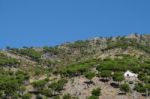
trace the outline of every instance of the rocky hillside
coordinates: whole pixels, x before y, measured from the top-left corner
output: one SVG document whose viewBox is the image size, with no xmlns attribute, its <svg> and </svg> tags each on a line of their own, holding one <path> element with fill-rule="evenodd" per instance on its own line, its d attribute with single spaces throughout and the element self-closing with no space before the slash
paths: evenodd
<svg viewBox="0 0 150 99">
<path fill-rule="evenodd" d="M 46 46 L 38 48 L 32 47 L 14 48 L 8 47 L 4 50 L 0 50 L 0 97 L 6 99 L 69 99 L 118 99 L 122 98 L 126 99 L 140 97 L 140 99 L 145 99 L 150 93 L 150 35 L 130 34 L 132 35 L 127 36 L 109 37 L 105 38 L 101 37 L 97 37 L 89 40 L 79 40 L 75 42 L 69 42 L 53 47 Z M 128 70 L 138 75 L 137 79 L 126 79 L 123 74 Z"/>
</svg>

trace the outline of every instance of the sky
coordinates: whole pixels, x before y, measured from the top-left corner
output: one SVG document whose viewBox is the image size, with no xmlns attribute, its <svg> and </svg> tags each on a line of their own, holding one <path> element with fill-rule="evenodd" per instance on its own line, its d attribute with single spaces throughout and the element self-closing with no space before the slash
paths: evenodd
<svg viewBox="0 0 150 99">
<path fill-rule="evenodd" d="M 32 46 L 38 47 L 43 46 L 52 46 L 67 42 L 72 42 L 76 40 L 80 40 L 89 39 L 94 37 L 101 36 L 105 37 L 110 36 L 127 35 L 133 33 L 146 34 L 150 34 L 150 0 L 0 0 L 0 48 L 4 48 L 7 46 L 13 47 Z"/>
</svg>

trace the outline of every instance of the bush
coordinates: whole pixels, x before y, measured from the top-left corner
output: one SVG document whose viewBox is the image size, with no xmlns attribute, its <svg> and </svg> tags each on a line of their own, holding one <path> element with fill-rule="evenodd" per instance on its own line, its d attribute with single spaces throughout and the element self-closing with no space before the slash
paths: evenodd
<svg viewBox="0 0 150 99">
<path fill-rule="evenodd" d="M 111 77 L 111 71 L 109 70 L 103 70 L 102 72 L 101 70 L 100 76 L 105 78 L 110 77 Z"/>
<path fill-rule="evenodd" d="M 139 83 L 135 85 L 134 90 L 138 91 L 136 92 L 141 92 L 141 93 L 145 91 L 143 84 Z"/>
<path fill-rule="evenodd" d="M 120 90 L 125 92 L 125 93 L 130 91 L 130 88 L 128 84 L 121 84 L 120 86 Z"/>
<path fill-rule="evenodd" d="M 16 59 L 12 58 L 9 58 L 1 53 L 0 54 L 0 66 L 13 66 L 19 64 L 19 63 Z"/>
<path fill-rule="evenodd" d="M 113 79 L 115 81 L 120 82 L 124 80 L 124 78 L 123 73 L 117 72 L 115 74 L 114 72 Z"/>
<path fill-rule="evenodd" d="M 43 88 L 48 81 L 44 80 L 38 80 L 40 81 L 36 81 L 32 83 L 34 85 L 32 86 L 39 89 L 39 90 L 43 89 Z"/>
<path fill-rule="evenodd" d="M 37 99 L 43 99 L 41 95 L 37 95 L 36 98 Z"/>
<path fill-rule="evenodd" d="M 60 99 L 60 96 L 54 96 L 53 99 Z"/>
<path fill-rule="evenodd" d="M 63 99 L 71 99 L 71 95 L 69 94 L 67 94 L 63 96 Z"/>
<path fill-rule="evenodd" d="M 22 97 L 22 99 L 31 99 L 32 95 L 30 94 L 24 94 Z"/>
<path fill-rule="evenodd" d="M 90 80 L 93 80 L 91 79 L 97 75 L 93 72 L 87 72 L 86 74 L 85 72 L 85 77 Z"/>
<path fill-rule="evenodd" d="M 50 97 L 54 94 L 52 94 L 52 90 L 50 89 L 44 89 L 43 91 L 42 89 L 42 94 L 48 97 Z"/>
<path fill-rule="evenodd" d="M 100 96 L 101 94 L 101 88 L 95 88 L 97 89 L 93 89 L 92 94 L 92 95 L 96 96 Z"/>
<path fill-rule="evenodd" d="M 67 81 L 66 79 L 61 79 L 56 82 L 51 83 L 48 87 L 55 91 L 60 92 L 62 90 L 63 90 L 64 85 L 68 82 Z"/>
<path fill-rule="evenodd" d="M 99 97 L 97 96 L 91 95 L 93 96 L 88 97 L 88 99 L 99 99 Z"/>
</svg>

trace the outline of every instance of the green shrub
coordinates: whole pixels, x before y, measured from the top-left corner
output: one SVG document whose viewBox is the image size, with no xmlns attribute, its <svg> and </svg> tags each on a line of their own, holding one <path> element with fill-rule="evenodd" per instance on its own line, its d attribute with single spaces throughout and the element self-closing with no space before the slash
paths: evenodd
<svg viewBox="0 0 150 99">
<path fill-rule="evenodd" d="M 93 96 L 88 97 L 88 99 L 99 99 L 99 97 L 97 96 L 91 95 Z"/>
<path fill-rule="evenodd" d="M 101 88 L 97 88 L 92 90 L 92 95 L 96 96 L 100 96 L 101 94 Z"/>
<path fill-rule="evenodd" d="M 113 79 L 115 81 L 120 82 L 124 80 L 124 78 L 123 73 L 117 72 L 115 74 L 114 72 Z"/>
<path fill-rule="evenodd" d="M 63 90 L 64 85 L 68 82 L 67 81 L 66 79 L 61 79 L 57 81 L 50 84 L 48 87 L 55 91 L 60 92 L 62 90 Z"/>
<path fill-rule="evenodd" d="M 142 93 L 143 92 L 145 91 L 144 87 L 142 83 L 139 83 L 135 85 L 134 90 L 135 90 Z"/>
<path fill-rule="evenodd" d="M 93 72 L 87 72 L 86 74 L 85 72 L 85 77 L 90 80 L 93 80 L 91 79 L 97 75 Z"/>
<path fill-rule="evenodd" d="M 42 92 L 42 94 L 48 97 L 50 97 L 54 94 L 52 94 L 52 90 L 50 89 L 43 89 Z"/>
<path fill-rule="evenodd" d="M 22 99 L 31 99 L 32 95 L 30 94 L 24 94 L 22 97 Z"/>
<path fill-rule="evenodd" d="M 120 90 L 125 92 L 129 92 L 130 90 L 130 88 L 128 84 L 121 84 L 120 86 Z"/>
<path fill-rule="evenodd" d="M 63 96 L 63 99 L 71 99 L 71 95 L 69 94 L 67 94 Z"/>
</svg>

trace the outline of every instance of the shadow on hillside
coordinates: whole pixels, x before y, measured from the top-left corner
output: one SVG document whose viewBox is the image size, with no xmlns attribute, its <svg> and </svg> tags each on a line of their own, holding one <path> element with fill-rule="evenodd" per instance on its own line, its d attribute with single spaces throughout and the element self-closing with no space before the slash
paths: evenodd
<svg viewBox="0 0 150 99">
<path fill-rule="evenodd" d="M 84 81 L 85 84 L 89 85 L 93 84 L 94 85 L 96 84 L 92 81 Z"/>
<path fill-rule="evenodd" d="M 119 92 L 118 95 L 125 95 L 127 94 L 123 92 Z"/>
<path fill-rule="evenodd" d="M 110 85 L 114 88 L 119 88 L 119 85 L 116 83 L 110 83 Z"/>
<path fill-rule="evenodd" d="M 105 83 L 110 81 L 107 79 L 100 79 L 98 80 L 104 82 Z"/>
</svg>

